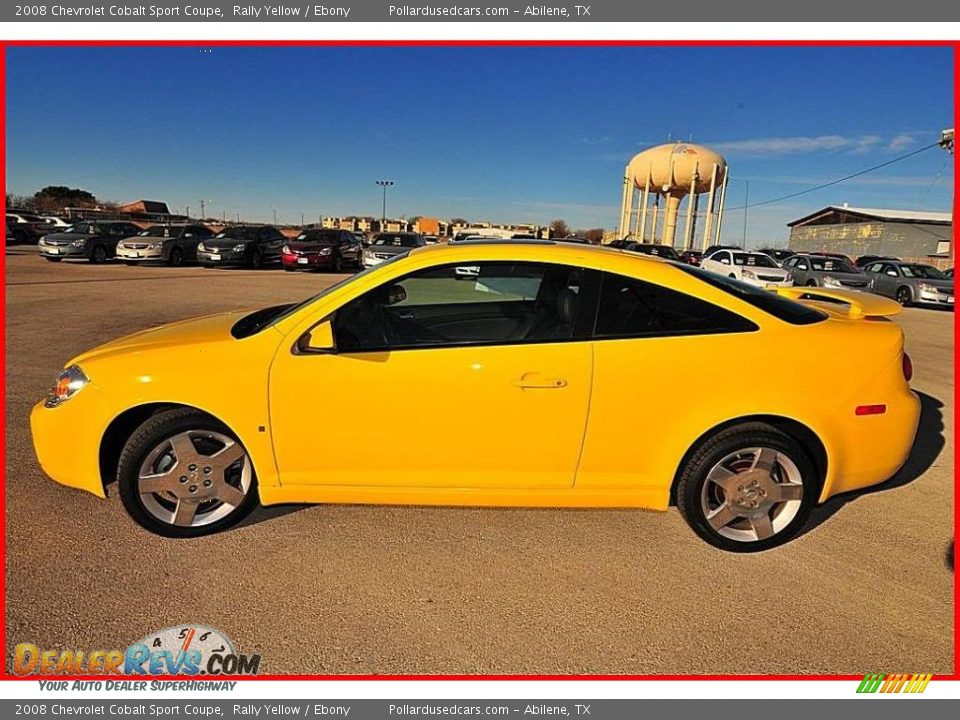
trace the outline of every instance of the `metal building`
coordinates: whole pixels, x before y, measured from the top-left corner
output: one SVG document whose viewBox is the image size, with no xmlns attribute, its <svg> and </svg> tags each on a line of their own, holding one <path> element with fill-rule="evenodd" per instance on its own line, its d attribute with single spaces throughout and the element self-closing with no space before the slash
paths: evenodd
<svg viewBox="0 0 960 720">
<path fill-rule="evenodd" d="M 855 207 L 844 205 L 828 207 L 788 223 L 790 229 L 789 248 L 796 252 L 814 252 L 818 251 L 839 252 L 855 258 L 865 255 L 884 255 L 948 266 L 952 266 L 951 243 L 953 234 L 951 213 Z"/>
</svg>

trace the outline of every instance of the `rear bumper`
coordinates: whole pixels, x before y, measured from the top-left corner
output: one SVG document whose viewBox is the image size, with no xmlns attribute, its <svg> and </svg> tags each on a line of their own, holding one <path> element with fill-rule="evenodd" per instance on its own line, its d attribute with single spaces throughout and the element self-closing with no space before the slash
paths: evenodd
<svg viewBox="0 0 960 720">
<path fill-rule="evenodd" d="M 884 414 L 853 417 L 836 430 L 832 447 L 826 448 L 830 459 L 826 480 L 820 498 L 821 502 L 834 495 L 861 489 L 882 483 L 896 474 L 909 458 L 915 440 L 920 418 L 921 404 L 919 397 L 910 390 L 885 401 L 887 409 Z"/>
</svg>

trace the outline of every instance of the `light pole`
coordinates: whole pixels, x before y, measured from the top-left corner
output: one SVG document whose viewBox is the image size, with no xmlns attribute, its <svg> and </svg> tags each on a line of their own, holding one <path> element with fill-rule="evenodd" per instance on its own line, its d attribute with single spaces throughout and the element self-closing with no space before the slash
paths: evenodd
<svg viewBox="0 0 960 720">
<path fill-rule="evenodd" d="M 200 209 L 200 220 L 204 220 L 206 217 L 205 210 L 206 204 L 213 201 L 206 199 L 199 199 Z"/>
<path fill-rule="evenodd" d="M 745 191 L 744 214 L 742 249 L 746 249 L 747 226 L 748 222 L 749 196 L 749 180 L 744 180 L 746 187 Z"/>
<path fill-rule="evenodd" d="M 386 200 L 386 194 L 387 188 L 394 185 L 394 181 L 390 180 L 376 180 L 376 185 L 380 186 L 383 190 L 382 212 L 381 223 L 381 231 L 384 231 Z"/>
</svg>

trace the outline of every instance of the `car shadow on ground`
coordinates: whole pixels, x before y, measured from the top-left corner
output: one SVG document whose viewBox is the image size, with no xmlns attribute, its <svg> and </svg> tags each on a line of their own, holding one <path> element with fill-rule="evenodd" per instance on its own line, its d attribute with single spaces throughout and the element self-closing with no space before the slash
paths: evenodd
<svg viewBox="0 0 960 720">
<path fill-rule="evenodd" d="M 246 527 L 269 521 L 304 510 L 308 509 L 315 506 L 311 504 L 281 504 L 283 505 L 258 506 L 250 515 L 228 531 L 231 532 Z"/>
<path fill-rule="evenodd" d="M 955 561 L 955 540 L 951 540 L 948 546 L 945 556 L 945 563 L 948 569 L 952 572 L 954 571 Z"/>
<path fill-rule="evenodd" d="M 934 397 L 918 392 L 921 403 L 921 414 L 916 439 L 906 463 L 895 475 L 881 484 L 835 496 L 815 508 L 802 533 L 810 532 L 835 514 L 843 507 L 861 497 L 902 487 L 912 482 L 921 476 L 930 468 L 941 453 L 945 445 L 943 434 L 944 428 L 942 411 L 943 403 Z M 950 553 L 952 557 L 952 542 Z"/>
</svg>

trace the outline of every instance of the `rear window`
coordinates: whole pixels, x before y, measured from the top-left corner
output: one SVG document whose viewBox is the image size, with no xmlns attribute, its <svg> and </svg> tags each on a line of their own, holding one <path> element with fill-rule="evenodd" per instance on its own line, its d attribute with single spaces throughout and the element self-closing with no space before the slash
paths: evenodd
<svg viewBox="0 0 960 720">
<path fill-rule="evenodd" d="M 794 325 L 804 325 L 816 323 L 827 319 L 828 314 L 777 294 L 754 286 L 739 280 L 704 270 L 698 267 L 677 264 L 678 269 L 694 276 L 706 283 L 740 299 L 779 319 Z"/>
</svg>

